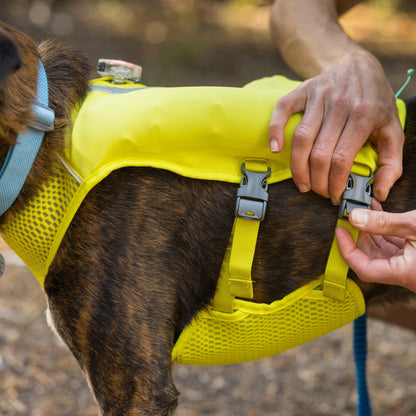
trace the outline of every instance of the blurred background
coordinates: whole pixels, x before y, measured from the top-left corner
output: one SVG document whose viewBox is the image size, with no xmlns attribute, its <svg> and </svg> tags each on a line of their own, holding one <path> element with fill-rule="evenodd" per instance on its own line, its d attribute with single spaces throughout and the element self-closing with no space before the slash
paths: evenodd
<svg viewBox="0 0 416 416">
<path fill-rule="evenodd" d="M 181 85 L 205 84 L 226 85 L 239 85 L 260 77 L 277 73 L 294 76 L 281 60 L 270 38 L 269 31 L 269 12 L 271 0 L 1 0 L 0 5 L 0 15 L 2 19 L 40 40 L 48 36 L 58 37 L 63 41 L 86 50 L 94 63 L 99 58 L 118 58 L 141 64 L 144 68 L 143 79 L 146 84 Z M 400 81 L 392 74 L 392 83 L 401 84 L 407 66 L 414 62 L 414 53 L 416 46 L 416 6 L 413 0 L 374 0 L 356 7 L 341 20 L 350 36 L 362 43 L 379 57 L 388 70 L 398 70 Z"/>
<path fill-rule="evenodd" d="M 143 83 L 150 85 L 219 85 L 240 86 L 254 79 L 279 73 L 296 79 L 276 51 L 269 34 L 269 13 L 271 1 L 258 0 L 0 0 L 0 18 L 40 41 L 47 36 L 86 50 L 94 64 L 98 58 L 114 58 L 128 60 L 143 66 Z M 355 415 L 356 397 L 351 332 L 353 328 L 349 326 L 305 345 L 276 356 L 255 362 L 221 367 L 175 366 L 175 377 L 178 388 L 183 392 L 177 414 L 181 416 L 213 415 L 218 416 L 286 416 Z M 0 416 L 91 416 L 97 414 L 97 409 L 82 375 L 71 355 L 46 326 L 44 315 L 46 304 L 41 289 L 29 271 L 7 247 L 1 246 L 8 265 L 6 274 L 0 281 Z M 406 77 L 407 68 L 416 67 L 416 2 L 412 0 L 374 0 L 356 7 L 340 20 L 348 34 L 371 51 L 379 58 L 394 89 L 399 89 Z M 416 334 L 372 320 L 369 325 L 369 383 L 375 416 L 416 416 Z M 416 83 L 412 82 L 403 96 L 416 95 Z"/>
</svg>

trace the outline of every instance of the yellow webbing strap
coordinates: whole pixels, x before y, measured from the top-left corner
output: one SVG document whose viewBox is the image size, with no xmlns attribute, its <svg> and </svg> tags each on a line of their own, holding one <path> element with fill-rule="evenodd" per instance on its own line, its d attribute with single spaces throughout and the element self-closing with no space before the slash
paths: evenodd
<svg viewBox="0 0 416 416">
<path fill-rule="evenodd" d="M 324 275 L 324 282 L 323 291 L 324 295 L 340 301 L 344 301 L 346 290 L 347 275 L 348 273 L 349 267 L 342 257 L 340 253 L 336 237 L 334 236 L 327 263 Z M 359 231 L 350 224 L 347 219 L 337 219 L 337 227 L 341 226 L 347 229 L 352 236 L 355 242 L 357 242 Z M 368 166 L 358 163 L 354 163 L 351 172 L 357 175 L 364 176 L 370 176 L 372 169 Z"/>
<path fill-rule="evenodd" d="M 213 309 L 224 312 L 232 313 L 234 298 L 236 297 L 249 299 L 253 298 L 253 282 L 251 276 L 251 272 L 259 228 L 260 221 L 241 218 L 237 217 L 234 222 L 232 233 L 221 271 L 216 294 L 213 301 Z M 335 235 L 334 237 L 324 275 L 323 291 L 325 296 L 341 301 L 345 299 L 348 266 L 341 256 Z M 268 168 L 266 161 L 258 160 L 247 160 L 245 163 L 246 169 L 257 172 L 266 172 Z M 360 163 L 354 163 L 351 173 L 362 176 L 370 176 L 372 168 Z M 344 219 L 338 219 L 337 226 L 341 226 L 349 230 L 355 241 L 357 241 L 359 232 Z"/>
<path fill-rule="evenodd" d="M 340 301 L 344 301 L 346 288 L 347 276 L 349 267 L 341 256 L 336 237 L 334 236 L 325 271 L 324 285 L 323 290 L 324 295 Z M 357 241 L 359 231 L 352 226 L 347 220 L 337 219 L 337 227 L 341 226 L 349 230 L 353 237 L 355 242 Z"/>
<path fill-rule="evenodd" d="M 260 223 L 260 221 L 236 217 L 234 223 L 229 245 L 223 264 L 219 280 L 216 294 L 213 301 L 213 309 L 219 311 L 232 313 L 234 298 L 239 297 L 249 299 L 253 298 L 253 282 L 251 276 L 252 265 L 255 251 Z M 265 173 L 268 169 L 267 161 L 263 160 L 249 159 L 245 161 L 245 168 L 250 171 Z"/>
<path fill-rule="evenodd" d="M 229 267 L 229 275 L 230 295 L 233 297 L 240 297 L 249 299 L 253 298 L 253 282 L 251 278 L 251 272 L 260 221 L 236 218 L 234 224 L 233 243 L 232 243 Z"/>
</svg>

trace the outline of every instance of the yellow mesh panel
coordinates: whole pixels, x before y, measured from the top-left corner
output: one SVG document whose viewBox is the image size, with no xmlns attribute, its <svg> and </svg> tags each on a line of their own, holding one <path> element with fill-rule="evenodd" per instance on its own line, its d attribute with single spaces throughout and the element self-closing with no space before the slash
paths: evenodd
<svg viewBox="0 0 416 416">
<path fill-rule="evenodd" d="M 68 206 L 77 190 L 79 185 L 76 181 L 63 166 L 57 166 L 56 175 L 46 184 L 43 187 L 36 197 L 26 207 L 25 211 L 15 217 L 14 220 L 6 224 L 3 229 L 3 237 L 6 242 L 20 257 L 39 280 L 39 276 L 45 276 L 48 266 L 48 258 L 50 254 L 50 250 Z M 43 284 L 43 280 L 39 282 Z"/>
<path fill-rule="evenodd" d="M 348 279 L 346 299 L 343 303 L 323 296 L 321 286 L 322 280 L 311 283 L 301 288 L 284 298 L 269 305 L 259 304 L 236 299 L 234 312 L 229 314 L 211 310 L 202 311 L 182 333 L 175 346 L 172 353 L 172 360 L 182 364 L 207 365 L 218 365 L 235 363 L 259 359 L 282 352 L 286 350 L 309 341 L 341 327 L 362 315 L 365 311 L 364 299 L 358 286 L 352 281 Z"/>
</svg>

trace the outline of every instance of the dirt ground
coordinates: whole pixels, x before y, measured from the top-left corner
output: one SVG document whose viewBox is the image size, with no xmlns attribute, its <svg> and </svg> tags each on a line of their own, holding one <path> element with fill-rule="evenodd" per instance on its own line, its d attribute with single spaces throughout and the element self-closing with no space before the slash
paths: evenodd
<svg viewBox="0 0 416 416">
<path fill-rule="evenodd" d="M 356 414 L 356 397 L 354 367 L 352 352 L 352 325 L 348 326 L 309 343 L 276 356 L 253 362 L 234 365 L 205 367 L 175 365 L 174 370 L 176 384 L 181 394 L 177 416 L 233 416 L 237 415 L 256 416 L 331 416 L 336 415 L 351 416 Z M 41 288 L 28 270 L 10 250 L 2 248 L 8 264 L 6 273 L 0 281 L 0 416 L 97 416 L 97 408 L 83 376 L 71 354 L 47 326 L 45 316 L 46 303 Z M 368 379 L 374 416 L 416 416 L 416 356 L 414 352 L 416 337 L 414 333 L 375 321 L 369 321 L 369 346 Z"/>
<path fill-rule="evenodd" d="M 227 2 L 182 0 L 126 1 L 107 0 L 81 1 L 57 1 L 1 0 L 0 15 L 2 19 L 30 33 L 39 41 L 46 36 L 55 36 L 88 52 L 93 62 L 98 58 L 121 58 L 142 64 L 144 68 L 144 82 L 150 85 L 241 85 L 253 79 L 277 73 L 294 76 L 277 54 L 268 35 L 268 6 L 229 6 Z M 175 381 L 182 394 L 177 414 L 181 416 L 211 415 L 284 416 L 354 415 L 356 402 L 354 367 L 352 356 L 352 327 L 348 326 L 319 339 L 274 357 L 237 365 L 218 367 L 175 366 Z M 46 306 L 42 290 L 29 271 L 9 249 L 2 247 L 8 265 L 5 275 L 0 281 L 0 416 L 91 416 L 97 414 L 97 408 L 82 374 L 70 353 L 47 327 L 44 313 Z M 374 416 L 416 416 L 416 334 L 375 321 L 370 321 L 368 375 Z M 368 7 L 362 7 L 344 18 L 343 23 L 353 36 L 378 55 L 393 87 L 396 91 L 403 82 L 407 69 L 416 65 L 416 17 Z M 416 89 L 414 85 L 405 93 L 415 95 Z"/>
</svg>

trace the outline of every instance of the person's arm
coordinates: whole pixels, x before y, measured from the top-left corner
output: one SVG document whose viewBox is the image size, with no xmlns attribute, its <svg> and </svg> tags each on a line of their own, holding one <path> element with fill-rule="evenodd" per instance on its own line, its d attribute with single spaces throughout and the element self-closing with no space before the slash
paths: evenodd
<svg viewBox="0 0 416 416">
<path fill-rule="evenodd" d="M 338 23 L 339 10 L 337 6 L 344 12 L 360 1 L 338 2 L 331 0 L 275 0 L 272 7 L 271 18 L 271 25 L 272 35 L 283 58 L 293 70 L 304 78 L 310 78 L 330 70 L 342 60 L 346 58 L 347 54 L 368 53 L 346 35 Z"/>
<path fill-rule="evenodd" d="M 278 153 L 284 145 L 284 128 L 291 115 L 297 112 L 305 112 L 304 117 L 295 132 L 292 145 L 291 168 L 294 181 L 301 191 L 312 190 L 325 197 L 331 197 L 334 203 L 338 203 L 344 188 L 355 156 L 368 138 L 377 146 L 380 158 L 380 168 L 375 178 L 374 194 L 378 200 L 385 200 L 391 187 L 401 174 L 402 150 L 404 135 L 399 121 L 393 92 L 377 59 L 349 38 L 338 23 L 338 14 L 355 5 L 359 1 L 335 0 L 274 0 L 271 16 L 272 34 L 283 57 L 296 73 L 308 79 L 296 90 L 279 100 L 271 118 L 269 133 L 271 150 Z"/>
</svg>

